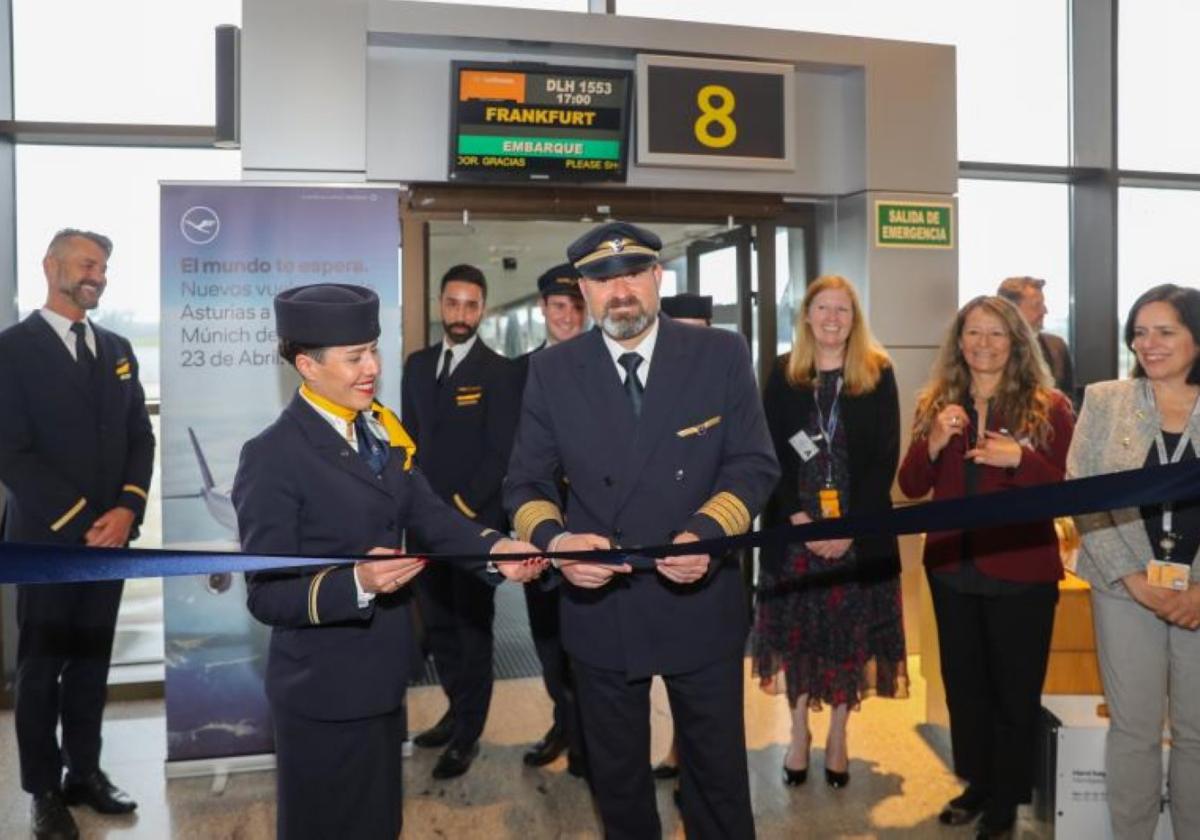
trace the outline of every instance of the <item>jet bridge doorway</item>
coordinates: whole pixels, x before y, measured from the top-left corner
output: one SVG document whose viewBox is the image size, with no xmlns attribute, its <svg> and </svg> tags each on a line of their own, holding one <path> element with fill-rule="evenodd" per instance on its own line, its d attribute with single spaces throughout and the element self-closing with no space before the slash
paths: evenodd
<svg viewBox="0 0 1200 840">
<path fill-rule="evenodd" d="M 664 240 L 662 296 L 690 291 L 714 297 L 714 326 L 741 333 L 751 348 L 760 383 L 777 354 L 790 347 L 792 312 L 818 265 L 815 206 L 785 202 L 779 196 L 714 194 L 679 191 L 490 188 L 436 185 L 413 187 L 401 197 L 404 355 L 440 340 L 439 280 L 449 266 L 465 262 L 479 266 L 489 281 L 488 313 L 480 329 L 481 337 L 498 352 L 513 358 L 539 345 L 545 336 L 535 280 L 546 269 L 565 260 L 565 246 L 582 233 L 608 219 L 630 221 L 655 231 Z"/>
</svg>

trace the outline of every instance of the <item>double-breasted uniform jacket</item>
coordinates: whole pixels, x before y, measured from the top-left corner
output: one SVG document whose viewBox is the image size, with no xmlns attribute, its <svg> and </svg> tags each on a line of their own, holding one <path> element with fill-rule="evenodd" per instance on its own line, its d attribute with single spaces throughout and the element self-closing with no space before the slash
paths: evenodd
<svg viewBox="0 0 1200 840">
<path fill-rule="evenodd" d="M 1094 383 L 1086 387 L 1083 403 L 1067 459 L 1067 474 L 1070 479 L 1141 469 L 1162 425 L 1161 416 L 1146 396 L 1144 379 L 1131 379 Z M 1130 597 L 1121 580 L 1127 574 L 1143 571 L 1154 554 L 1140 509 L 1133 507 L 1077 516 L 1075 521 L 1081 535 L 1081 549 L 1076 571 L 1093 586 L 1117 597 Z M 1200 452 L 1200 417 L 1193 415 L 1186 430 L 1195 451 Z M 1190 576 L 1193 582 L 1200 581 L 1200 563 L 1193 562 Z"/>
<path fill-rule="evenodd" d="M 530 359 L 537 353 L 549 346 L 544 340 L 540 345 L 513 360 L 517 370 L 517 377 L 518 393 L 523 395 L 528 376 Z M 526 591 L 551 591 L 557 586 L 557 576 L 547 575 L 532 586 L 526 587 Z M 560 508 L 565 511 L 568 493 L 568 480 L 561 470 L 556 478 L 559 489 Z"/>
<path fill-rule="evenodd" d="M 500 495 L 517 421 L 520 396 L 517 368 L 511 361 L 492 351 L 480 338 L 440 387 L 435 381 L 444 345 L 440 343 L 411 354 L 405 363 L 402 384 L 402 420 L 418 446 L 418 460 L 436 493 L 466 516 L 488 527 L 504 530 L 506 523 Z"/>
<path fill-rule="evenodd" d="M 466 520 L 436 497 L 421 470 L 407 465 L 406 451 L 395 447 L 382 475 L 377 477 L 353 448 L 298 394 L 274 423 L 244 445 L 232 492 L 244 551 L 305 556 L 359 556 L 373 547 L 401 546 L 403 531 L 410 530 L 440 553 L 485 554 L 502 535 Z M 268 698 L 299 715 L 318 720 L 350 720 L 394 711 L 403 701 L 413 643 L 409 612 L 410 588 L 376 596 L 367 607 L 359 609 L 352 565 L 341 564 L 248 574 L 248 606 L 255 618 L 273 627 L 266 680 Z M 485 572 L 482 560 L 472 567 L 482 577 L 497 584 L 501 576 Z"/>
<path fill-rule="evenodd" d="M 623 547 L 662 545 L 684 530 L 707 540 L 747 531 L 779 476 L 745 342 L 733 333 L 683 325 L 661 317 L 640 417 L 636 418 L 599 328 L 531 356 L 520 421 L 505 490 L 505 501 L 518 536 L 545 548 L 559 532 L 596 533 Z M 653 571 L 621 575 L 599 590 L 584 590 L 563 582 L 561 597 L 562 637 L 568 654 L 590 665 L 642 677 L 657 673 L 684 673 L 742 652 L 747 629 L 745 597 L 739 569 L 715 556 L 705 580 L 679 587 Z M 560 468 L 570 479 L 565 518 L 561 509 L 555 477 Z"/>
<path fill-rule="evenodd" d="M 136 524 L 142 521 L 151 480 L 155 442 L 138 373 L 138 364 L 128 340 L 92 322 L 96 345 L 96 361 L 90 379 L 46 320 L 37 312 L 0 333 L 0 480 L 8 490 L 4 538 L 17 542 L 78 544 L 97 518 L 117 505 L 134 511 Z"/>
<path fill-rule="evenodd" d="M 882 512 L 892 509 L 891 488 L 899 460 L 899 402 L 894 370 L 889 366 L 882 370 L 879 382 L 871 392 L 858 395 L 841 394 L 839 415 L 846 432 L 850 480 L 847 509 L 853 514 Z M 810 388 L 796 389 L 787 383 L 785 372 L 789 356 L 785 354 L 777 360 L 764 391 L 764 408 L 776 455 L 780 462 L 782 477 L 763 514 L 763 528 L 788 524 L 790 515 L 803 508 L 797 487 L 801 459 L 788 440 L 801 429 L 811 434 L 816 431 L 815 391 Z M 896 575 L 900 570 L 898 542 L 894 536 L 870 536 L 855 539 L 855 563 L 873 575 Z M 763 563 L 781 562 L 784 549 L 780 545 L 763 549 Z"/>
</svg>

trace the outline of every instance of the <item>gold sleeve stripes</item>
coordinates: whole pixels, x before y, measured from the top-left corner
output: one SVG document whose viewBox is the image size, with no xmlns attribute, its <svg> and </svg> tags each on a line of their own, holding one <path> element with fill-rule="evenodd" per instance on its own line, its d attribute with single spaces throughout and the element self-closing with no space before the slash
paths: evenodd
<svg viewBox="0 0 1200 840">
<path fill-rule="evenodd" d="M 519 507 L 513 517 L 513 525 L 518 539 L 526 542 L 530 541 L 534 531 L 538 526 L 547 521 L 553 521 L 563 525 L 562 514 L 558 506 L 549 501 L 543 500 L 529 501 Z"/>
<path fill-rule="evenodd" d="M 58 532 L 83 510 L 87 503 L 86 497 L 80 497 L 61 517 L 51 524 L 50 530 L 54 532 Z"/>
<path fill-rule="evenodd" d="M 454 503 L 458 510 L 470 519 L 474 519 L 477 517 L 477 513 L 468 506 L 459 493 L 455 493 L 452 497 Z"/>
<path fill-rule="evenodd" d="M 148 495 L 147 491 L 136 485 L 131 484 L 127 484 L 122 487 L 122 492 L 130 492 L 140 497 L 144 500 L 148 500 Z"/>
<path fill-rule="evenodd" d="M 727 536 L 732 536 L 745 533 L 750 529 L 752 518 L 746 505 L 736 496 L 730 492 L 722 491 L 713 496 L 699 509 L 698 513 L 707 515 L 718 523 Z"/>
<path fill-rule="evenodd" d="M 330 566 L 324 568 L 313 577 L 310 583 L 308 594 L 308 616 L 310 624 L 319 625 L 320 621 L 318 609 L 318 595 L 321 584 L 326 576 L 337 567 Z"/>
</svg>

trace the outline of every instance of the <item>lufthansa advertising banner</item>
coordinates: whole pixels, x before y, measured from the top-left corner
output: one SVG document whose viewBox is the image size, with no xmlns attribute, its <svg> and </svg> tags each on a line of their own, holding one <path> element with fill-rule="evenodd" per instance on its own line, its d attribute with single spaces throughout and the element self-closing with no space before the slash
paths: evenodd
<svg viewBox="0 0 1200 840">
<path fill-rule="evenodd" d="M 163 539 L 165 548 L 237 549 L 237 523 L 229 493 L 243 443 L 274 420 L 299 384 L 292 368 L 277 356 L 272 299 L 282 289 L 315 282 L 346 282 L 371 287 L 380 295 L 381 357 L 384 363 L 382 402 L 398 407 L 400 354 L 398 193 L 393 189 L 167 183 L 161 186 L 161 306 Z M 194 761 L 274 752 L 263 683 L 269 630 L 249 616 L 243 575 L 220 574 L 169 578 L 164 581 L 166 696 L 169 762 Z"/>
</svg>

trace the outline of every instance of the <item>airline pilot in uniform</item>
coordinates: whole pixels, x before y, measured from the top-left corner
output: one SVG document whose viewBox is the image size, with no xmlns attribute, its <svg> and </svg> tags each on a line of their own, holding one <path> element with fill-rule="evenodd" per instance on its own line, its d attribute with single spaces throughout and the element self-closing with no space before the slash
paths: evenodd
<svg viewBox="0 0 1200 840">
<path fill-rule="evenodd" d="M 304 383 L 277 420 L 243 447 L 233 490 L 243 551 L 321 557 L 379 555 L 375 562 L 339 562 L 248 574 L 248 609 L 272 629 L 265 685 L 275 725 L 278 790 L 277 830 L 279 838 L 395 838 L 402 826 L 401 746 L 404 735 L 404 697 L 414 644 L 410 619 L 411 581 L 428 565 L 424 558 L 394 558 L 407 530 L 436 551 L 478 555 L 530 548 L 465 519 L 439 499 L 413 461 L 414 445 L 393 413 L 375 401 L 380 367 L 377 348 L 379 301 L 371 289 L 343 284 L 319 284 L 289 289 L 274 299 L 280 352 L 298 371 Z M 493 563 L 480 560 L 469 569 L 492 586 L 506 577 L 522 580 L 535 576 L 543 561 Z"/>
<path fill-rule="evenodd" d="M 534 585 L 524 588 L 529 624 L 546 689 L 553 702 L 553 723 L 544 736 L 524 753 L 523 762 L 529 766 L 543 766 L 552 762 L 564 751 L 568 751 L 568 771 L 577 776 L 586 774 L 582 735 L 567 656 L 562 647 L 559 617 L 559 588 Z M 526 378 L 530 357 L 549 346 L 553 346 L 574 338 L 581 333 L 586 319 L 584 303 L 579 288 L 579 274 L 569 262 L 547 269 L 537 280 L 539 301 L 546 327 L 546 340 L 535 349 L 517 359 L 522 390 Z M 562 503 L 566 501 L 566 478 L 562 477 L 559 484 Z"/>
<path fill-rule="evenodd" d="M 745 533 L 780 476 L 744 340 L 738 334 L 681 325 L 659 315 L 659 237 L 635 226 L 614 221 L 594 229 L 568 247 L 568 257 L 583 276 L 580 286 L 597 329 L 532 356 L 504 495 L 517 533 L 553 555 L 555 551 L 693 542 Z M 640 840 L 662 836 L 649 760 L 649 687 L 653 674 L 664 676 L 679 743 L 682 818 L 689 839 L 754 837 L 744 733 L 743 660 L 748 627 L 744 591 L 738 567 L 721 556 L 686 554 L 656 561 L 652 570 L 634 571 L 631 565 L 562 561 L 560 604 L 562 641 L 570 657 L 583 724 L 591 782 L 607 839 Z M 564 512 L 556 480 L 560 470 L 570 479 Z"/>
<path fill-rule="evenodd" d="M 486 309 L 487 280 L 477 267 L 459 264 L 448 269 L 442 278 L 439 302 L 444 332 L 442 342 L 412 353 L 405 363 L 402 384 L 402 419 L 418 445 L 418 462 L 439 497 L 481 526 L 507 531 L 507 520 L 501 504 L 501 489 L 515 431 L 520 397 L 515 364 L 491 350 L 476 333 Z M 441 721 L 412 740 L 421 748 L 445 747 L 431 773 L 435 779 L 449 779 L 466 773 L 477 754 L 493 691 L 493 646 L 494 590 L 457 568 L 434 568 L 417 583 L 418 601 L 427 638 L 449 706 Z"/>
<path fill-rule="evenodd" d="M 48 290 L 45 307 L 0 333 L 0 479 L 7 492 L 6 541 L 121 548 L 137 535 L 149 491 L 155 442 L 130 342 L 86 318 L 106 289 L 111 240 L 97 233 L 68 229 L 54 235 L 43 261 Z M 116 814 L 134 811 L 137 803 L 111 783 L 100 768 L 101 732 L 109 666 L 123 580 L 98 582 L 20 585 L 17 590 L 18 641 L 15 687 L 15 720 L 22 787 L 33 796 L 30 825 L 35 838 L 74 838 L 78 829 L 65 805 L 85 804 L 102 813 Z M 61 747 L 56 732 L 61 722 Z"/>
</svg>

